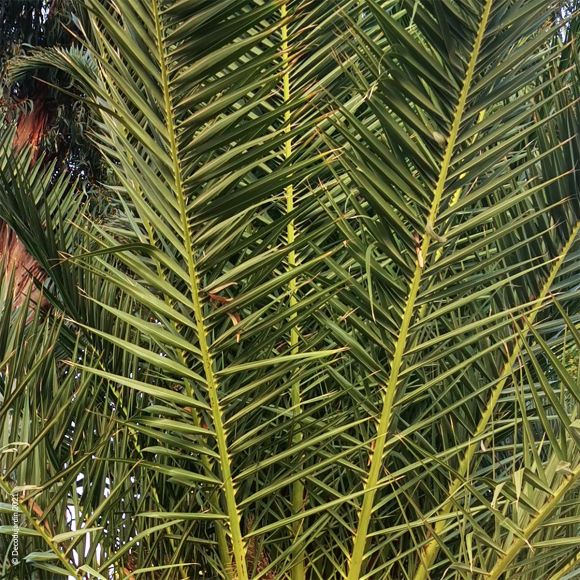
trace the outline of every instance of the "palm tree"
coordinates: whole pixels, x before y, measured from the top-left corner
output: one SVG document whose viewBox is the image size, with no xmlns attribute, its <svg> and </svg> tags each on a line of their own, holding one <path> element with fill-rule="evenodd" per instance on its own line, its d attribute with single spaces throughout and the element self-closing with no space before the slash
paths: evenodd
<svg viewBox="0 0 580 580">
<path fill-rule="evenodd" d="M 0 213 L 48 277 L 40 283 L 51 310 L 13 304 L 10 278 L 3 281 L 0 328 L 2 456 L 0 484 L 7 498 L 16 492 L 22 520 L 14 559 L 13 525 L 3 525 L 6 577 L 149 578 L 350 578 L 564 578 L 577 567 L 580 464 L 578 402 L 579 189 L 577 3 L 539 0 L 307 1 L 88 0 L 77 46 L 36 51 L 11 63 L 15 77 L 45 67 L 67 74 L 93 115 L 91 136 L 106 166 L 107 209 L 80 194 L 84 182 L 35 159 L 31 147 L 14 148 L 14 129 L 6 120 L 0 141 Z"/>
<path fill-rule="evenodd" d="M 34 161 L 43 150 L 42 162 L 46 163 L 55 159 L 70 172 L 83 174 L 87 185 L 89 176 L 98 175 L 98 167 L 93 150 L 78 134 L 83 133 L 86 120 L 81 102 L 52 87 L 61 80 L 51 71 L 41 79 L 38 70 L 33 74 L 23 74 L 11 81 L 4 74 L 1 79 L 3 114 L 15 124 L 14 147 L 18 150 L 26 146 L 31 148 Z M 15 3 L 2 0 L 0 4 L 0 65 L 3 70 L 11 57 L 23 51 L 23 46 L 71 45 L 72 37 L 69 32 L 72 0 L 30 0 Z M 3 261 L 5 278 L 14 277 L 14 305 L 19 305 L 28 291 L 44 279 L 45 274 L 15 233 L 4 221 L 0 220 L 0 255 Z M 77 6 L 83 16 L 82 6 Z"/>
</svg>

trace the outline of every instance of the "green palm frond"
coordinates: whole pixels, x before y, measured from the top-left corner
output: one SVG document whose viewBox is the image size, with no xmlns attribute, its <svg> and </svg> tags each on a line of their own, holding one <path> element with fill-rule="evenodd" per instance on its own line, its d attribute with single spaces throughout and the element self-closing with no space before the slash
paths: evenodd
<svg viewBox="0 0 580 580">
<path fill-rule="evenodd" d="M 533 321 L 549 295 L 556 275 L 568 260 L 578 232 L 577 204 L 558 187 L 563 174 L 535 170 L 539 162 L 547 169 L 570 143 L 554 140 L 539 151 L 533 142 L 523 150 L 520 144 L 568 114 L 569 105 L 554 92 L 542 93 L 542 80 L 559 57 L 559 48 L 547 44 L 555 32 L 545 25 L 545 3 L 526 3 L 526 7 L 487 1 L 475 12 L 467 6 L 455 10 L 440 3 L 430 11 L 418 11 L 410 33 L 369 1 L 368 6 L 393 44 L 380 60 L 361 48 L 367 44 L 365 32 L 352 24 L 361 40 L 355 47 L 361 63 L 351 74 L 362 95 L 355 107 L 344 109 L 344 120 L 337 124 L 350 147 L 341 158 L 355 215 L 366 218 L 355 228 L 344 226 L 360 271 L 356 327 L 367 349 L 369 339 L 377 344 L 375 361 L 359 361 L 374 374 L 373 382 L 383 394 L 376 416 L 364 496 L 353 541 L 349 578 L 359 578 L 367 560 L 376 574 L 382 544 L 392 545 L 388 529 L 380 528 L 381 489 L 391 483 L 381 473 L 396 451 L 399 436 L 403 447 L 414 445 L 406 439 L 436 425 L 430 422 L 416 429 L 404 428 L 422 419 L 407 419 L 429 399 L 443 410 L 432 417 L 459 424 L 473 442 L 457 450 L 459 463 L 443 496 L 442 511 L 429 512 L 427 504 L 413 506 L 417 518 L 435 517 L 436 525 L 428 525 L 424 538 L 432 534 L 415 577 L 424 578 L 444 543 L 443 533 L 453 533 L 447 520 L 457 501 L 455 497 L 473 469 L 474 454 L 489 425 L 522 347 L 517 338 L 512 347 L 512 321 L 528 310 Z M 456 382 L 447 400 L 467 403 L 447 412 L 434 393 L 443 380 Z M 488 382 L 488 403 L 480 410 L 471 397 L 485 398 L 480 389 Z M 383 332 L 374 337 L 363 327 L 365 318 Z M 366 230 L 365 253 L 356 237 Z M 521 239 L 533 240 L 540 231 L 544 234 L 522 247 Z M 510 353 L 504 366 L 501 349 Z M 514 50 L 512 33 L 521 40 Z M 558 259 L 545 265 L 546 254 Z M 425 459 L 436 450 L 426 446 Z M 470 408 L 471 419 L 461 417 Z"/>
<path fill-rule="evenodd" d="M 12 147 L 9 129 L 0 134 L 0 212 L 47 274 L 42 287 L 52 307 L 48 312 L 14 309 L 7 284 L 0 324 L 3 394 L 0 418 L 5 445 L 23 445 L 3 456 L 1 484 L 6 495 L 14 485 L 28 486 L 21 501 L 28 556 L 12 574 L 34 570 L 82 577 L 362 579 L 367 578 L 565 578 L 577 565 L 578 509 L 578 305 L 579 255 L 577 54 L 569 41 L 577 27 L 577 9 L 557 0 L 374 0 L 333 2 L 238 0 L 88 0 L 78 47 L 35 52 L 12 63 L 14 79 L 39 67 L 57 67 L 73 80 L 70 88 L 93 112 L 91 137 L 106 164 L 108 208 L 99 194 Z"/>
</svg>

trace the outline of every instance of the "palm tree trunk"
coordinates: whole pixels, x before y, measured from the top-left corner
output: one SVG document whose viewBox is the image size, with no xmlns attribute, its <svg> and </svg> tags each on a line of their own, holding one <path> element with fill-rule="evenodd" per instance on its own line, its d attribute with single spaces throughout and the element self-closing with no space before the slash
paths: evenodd
<svg viewBox="0 0 580 580">
<path fill-rule="evenodd" d="M 0 219 L 0 258 L 5 279 L 12 278 L 13 284 L 12 306 L 17 309 L 26 299 L 30 294 L 30 307 L 35 308 L 39 305 L 45 307 L 47 302 L 38 286 L 46 278 L 46 274 L 38 263 L 29 253 L 18 237 L 8 224 Z M 33 162 L 37 159 L 41 142 L 46 130 L 48 116 L 43 101 L 39 99 L 34 104 L 32 110 L 21 112 L 17 122 L 17 128 L 13 143 L 16 150 L 20 150 L 26 146 L 30 146 L 32 150 L 32 158 Z"/>
</svg>

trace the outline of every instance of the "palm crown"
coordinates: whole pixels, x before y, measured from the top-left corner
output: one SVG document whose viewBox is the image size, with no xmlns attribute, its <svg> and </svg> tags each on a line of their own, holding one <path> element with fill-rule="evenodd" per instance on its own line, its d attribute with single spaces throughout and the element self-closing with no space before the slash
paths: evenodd
<svg viewBox="0 0 580 580">
<path fill-rule="evenodd" d="M 13 78 L 45 66 L 70 74 L 80 98 L 93 109 L 95 142 L 107 166 L 111 206 L 101 213 L 81 191 L 83 184 L 34 159 L 31 150 L 13 150 L 14 130 L 3 128 L 0 170 L 0 213 L 47 275 L 43 289 L 51 311 L 28 304 L 13 308 L 9 278 L 4 281 L 0 334 L 2 369 L 2 486 L 6 495 L 16 488 L 22 512 L 21 559 L 7 574 L 47 573 L 82 577 L 237 578 L 564 578 L 577 564 L 579 451 L 578 380 L 578 118 L 574 4 L 533 0 L 407 0 L 379 2 L 88 0 L 76 47 L 37 51 L 12 63 Z M 12 528 L 4 526 L 7 550 Z"/>
</svg>

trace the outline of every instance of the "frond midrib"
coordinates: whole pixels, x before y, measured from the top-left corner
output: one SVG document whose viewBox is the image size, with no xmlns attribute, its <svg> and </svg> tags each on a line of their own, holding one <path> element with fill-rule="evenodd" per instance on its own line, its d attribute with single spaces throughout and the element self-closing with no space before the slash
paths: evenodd
<svg viewBox="0 0 580 580">
<path fill-rule="evenodd" d="M 463 483 L 481 439 L 489 422 L 506 383 L 512 375 L 514 367 L 518 361 L 525 341 L 529 333 L 530 326 L 534 323 L 538 314 L 543 308 L 550 293 L 553 284 L 580 231 L 580 221 L 572 229 L 570 236 L 553 266 L 531 311 L 527 316 L 528 324 L 518 335 L 512 351 L 500 374 L 498 382 L 493 389 L 484 411 L 457 469 L 457 474 L 450 484 L 446 494 L 447 499 L 438 513 L 443 516 L 447 515 L 453 508 L 453 499 Z M 429 568 L 433 563 L 439 552 L 439 543 L 434 539 L 427 544 L 421 566 L 415 575 L 414 580 L 424 580 L 428 578 Z M 441 536 L 449 523 L 443 518 L 435 524 L 435 537 Z"/>
</svg>

